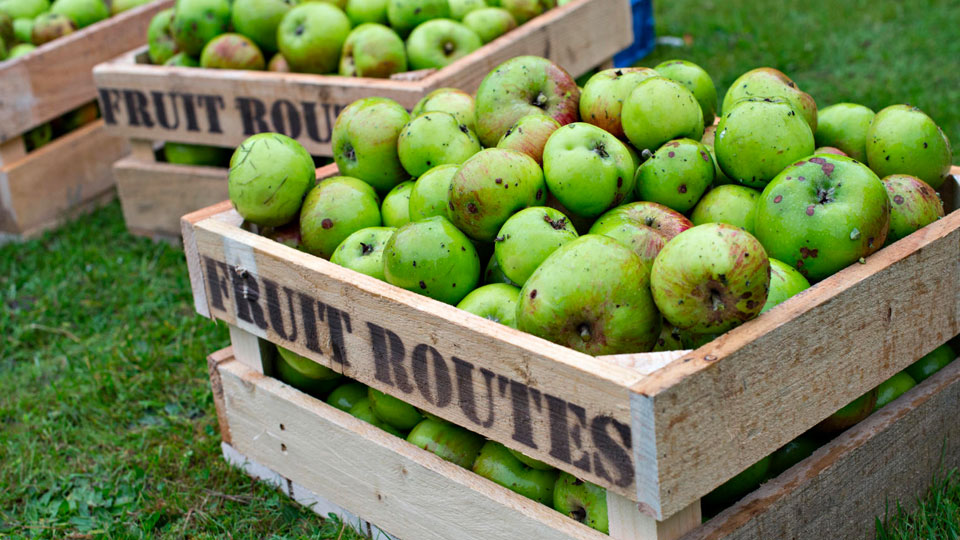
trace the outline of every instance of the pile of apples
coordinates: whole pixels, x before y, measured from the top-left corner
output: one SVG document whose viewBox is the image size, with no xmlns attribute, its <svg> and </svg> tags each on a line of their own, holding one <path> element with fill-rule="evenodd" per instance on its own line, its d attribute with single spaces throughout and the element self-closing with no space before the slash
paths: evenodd
<svg viewBox="0 0 960 540">
<path fill-rule="evenodd" d="M 146 3 L 152 0 L 54 0 L 51 5 L 51 0 L 0 0 L 0 60 L 16 58 L 27 54 L 39 46 L 122 12 Z"/>
<path fill-rule="evenodd" d="M 156 15 L 148 30 L 149 55 L 151 63 L 178 66 L 324 74 L 335 73 L 344 76 L 383 78 L 410 70 L 442 68 L 555 6 L 557 0 L 177 0 L 175 7 Z"/>
</svg>

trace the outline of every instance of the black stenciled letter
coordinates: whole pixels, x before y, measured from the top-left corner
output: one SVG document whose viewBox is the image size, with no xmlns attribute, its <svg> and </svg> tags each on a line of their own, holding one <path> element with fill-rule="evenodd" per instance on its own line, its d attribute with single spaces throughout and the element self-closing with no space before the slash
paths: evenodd
<svg viewBox="0 0 960 540">
<path fill-rule="evenodd" d="M 236 105 L 239 110 L 243 126 L 244 135 L 247 136 L 271 131 L 270 126 L 266 123 L 265 118 L 267 112 L 265 104 L 256 98 L 236 97 Z"/>
<path fill-rule="evenodd" d="M 588 472 L 591 470 L 590 454 L 582 454 L 578 457 L 572 456 L 570 443 L 573 442 L 573 446 L 578 449 L 582 448 L 582 433 L 587 427 L 586 412 L 584 408 L 567 402 L 560 398 L 545 393 L 549 413 L 550 435 L 550 455 Z M 575 422 L 571 427 L 568 421 L 568 411 L 572 412 Z"/>
<path fill-rule="evenodd" d="M 291 327 L 291 332 L 287 333 L 284 321 L 282 308 L 278 292 L 278 284 L 269 279 L 263 279 L 267 307 L 272 327 L 276 334 L 283 339 L 290 341 L 296 341 L 298 334 L 293 300 L 294 292 L 286 287 L 282 287 L 287 296 L 287 311 Z"/>
<path fill-rule="evenodd" d="M 219 120 L 219 109 L 224 109 L 225 107 L 222 96 L 212 95 L 199 95 L 198 100 L 202 106 L 206 109 L 208 124 L 208 133 L 223 133 Z"/>
<path fill-rule="evenodd" d="M 300 115 L 294 104 L 287 100 L 283 99 L 279 99 L 272 104 L 271 109 L 271 117 L 275 130 L 291 138 L 298 139 L 302 131 Z M 283 113 L 286 108 L 286 115 Z"/>
<path fill-rule="evenodd" d="M 541 407 L 539 391 L 517 381 L 498 375 L 499 394 L 503 395 L 509 385 L 514 429 L 512 436 L 513 440 L 520 442 L 534 449 L 538 448 L 533 437 L 530 402 L 532 397 L 539 411 Z"/>
<path fill-rule="evenodd" d="M 227 266 L 222 262 L 213 259 L 204 255 L 207 273 L 207 278 L 211 296 L 210 300 L 214 308 L 225 311 L 224 298 L 229 298 L 229 291 L 226 276 L 228 272 Z M 218 271 L 222 269 L 222 273 Z"/>
<path fill-rule="evenodd" d="M 589 425 L 593 443 L 600 452 L 594 455 L 594 464 L 595 474 L 612 482 L 618 486 L 625 487 L 633 484 L 635 472 L 631 454 L 632 438 L 630 427 L 608 416 L 595 416 Z M 613 479 L 602 464 L 603 460 L 614 467 L 619 474 L 617 478 Z M 608 432 L 609 425 L 613 427 L 621 442 L 615 441 Z"/>
<path fill-rule="evenodd" d="M 298 293 L 299 301 L 301 309 L 301 314 L 306 341 L 305 345 L 311 351 L 322 354 L 323 352 L 320 346 L 317 329 L 317 320 L 314 306 L 319 303 L 313 298 L 303 293 Z"/>
<path fill-rule="evenodd" d="M 396 387 L 406 393 L 411 393 L 415 390 L 408 377 L 403 364 L 405 356 L 405 346 L 397 334 L 368 321 L 367 325 L 370 332 L 375 364 L 375 378 L 379 381 Z"/>
<path fill-rule="evenodd" d="M 452 400 L 452 383 L 449 370 L 443 357 L 434 347 L 424 344 L 419 344 L 413 349 L 411 362 L 414 380 L 421 394 L 427 402 L 442 408 L 450 404 Z M 429 368 L 427 359 L 428 354 L 432 360 L 434 375 L 434 380 L 437 392 L 436 398 L 430 388 Z"/>
<path fill-rule="evenodd" d="M 479 416 L 477 410 L 477 400 L 475 396 L 472 373 L 475 366 L 457 357 L 451 357 L 454 365 L 457 384 L 458 400 L 461 409 L 466 417 L 478 425 L 487 428 L 493 425 L 495 417 L 493 399 L 493 380 L 496 376 L 493 372 L 485 368 L 479 370 L 484 379 L 486 389 L 487 417 L 484 421 Z"/>
<path fill-rule="evenodd" d="M 347 353 L 345 345 L 344 330 L 348 333 L 352 333 L 352 328 L 349 314 L 331 306 L 318 303 L 320 319 L 324 321 L 324 311 L 326 311 L 326 320 L 330 334 L 332 351 L 333 351 L 333 360 L 344 366 L 349 366 L 350 364 L 347 360 Z"/>
<path fill-rule="evenodd" d="M 187 131 L 194 132 L 199 132 L 200 130 L 196 112 L 196 106 L 194 101 L 195 95 L 188 93 L 171 93 L 171 95 L 174 99 L 178 96 L 182 98 Z"/>
<path fill-rule="evenodd" d="M 260 293 L 259 286 L 255 278 L 247 271 L 238 272 L 236 267 L 231 269 L 230 275 L 233 285 L 237 317 L 243 321 L 253 323 L 262 329 L 267 329 L 268 325 L 264 315 L 263 310 L 259 303 Z"/>
<path fill-rule="evenodd" d="M 180 120 L 179 117 L 179 109 L 174 94 L 169 101 L 171 102 L 174 121 L 171 123 L 168 118 L 165 101 L 166 94 L 156 91 L 151 92 L 153 100 L 155 112 L 158 124 L 162 127 L 169 130 L 178 129 Z"/>
<path fill-rule="evenodd" d="M 124 89 L 123 92 L 124 100 L 126 105 L 129 125 L 134 126 L 138 126 L 142 125 L 147 128 L 152 128 L 154 124 L 147 109 L 149 103 L 147 97 L 144 93 L 137 90 Z"/>
<path fill-rule="evenodd" d="M 102 88 L 98 90 L 100 102 L 100 108 L 105 123 L 111 125 L 116 125 L 117 122 L 115 114 L 119 114 L 120 110 L 120 91 L 113 89 L 104 89 Z"/>
</svg>

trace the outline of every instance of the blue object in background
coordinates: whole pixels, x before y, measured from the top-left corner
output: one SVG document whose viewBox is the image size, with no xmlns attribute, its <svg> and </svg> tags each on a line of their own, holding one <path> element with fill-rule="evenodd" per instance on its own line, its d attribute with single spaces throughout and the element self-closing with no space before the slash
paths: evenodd
<svg viewBox="0 0 960 540">
<path fill-rule="evenodd" d="M 614 67 L 630 67 L 653 51 L 655 43 L 655 35 L 653 5 L 653 0 L 631 0 L 634 37 L 634 41 L 632 45 L 614 56 Z"/>
</svg>

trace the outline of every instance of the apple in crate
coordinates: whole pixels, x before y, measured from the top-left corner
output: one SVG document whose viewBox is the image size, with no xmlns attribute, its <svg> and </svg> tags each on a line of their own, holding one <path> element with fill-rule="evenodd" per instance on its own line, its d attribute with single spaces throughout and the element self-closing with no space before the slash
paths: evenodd
<svg viewBox="0 0 960 540">
<path fill-rule="evenodd" d="M 581 480 L 566 472 L 561 472 L 555 486 L 553 496 L 553 505 L 554 509 L 592 528 L 604 533 L 609 533 L 609 526 L 606 496 L 606 489 L 594 484 Z"/>
<path fill-rule="evenodd" d="M 551 507 L 554 499 L 554 488 L 559 474 L 557 470 L 552 468 L 542 469 L 532 467 L 523 462 L 512 452 L 501 444 L 494 441 L 487 441 L 483 446 L 473 466 L 472 470 L 479 475 L 517 493 Z"/>
<path fill-rule="evenodd" d="M 820 147 L 833 147 L 839 149 L 848 156 L 866 164 L 866 144 L 867 132 L 875 114 L 873 110 L 862 105 L 851 103 L 839 103 L 819 110 L 817 130 L 814 134 L 816 145 Z"/>
<path fill-rule="evenodd" d="M 179 50 L 173 35 L 171 25 L 175 11 L 171 8 L 159 12 L 152 18 L 147 30 L 148 56 L 152 64 L 161 65 L 171 58 Z"/>
<path fill-rule="evenodd" d="M 817 109 L 814 98 L 801 90 L 792 79 L 780 71 L 773 68 L 765 67 L 751 70 L 740 76 L 731 86 L 724 98 L 722 106 L 722 111 L 725 116 L 741 101 L 749 99 L 767 99 L 782 100 L 790 105 L 801 117 L 810 129 L 811 133 L 816 132 L 818 128 Z"/>
<path fill-rule="evenodd" d="M 231 33 L 226 33 L 216 37 L 206 44 L 200 56 L 200 67 L 218 69 L 257 70 L 263 70 L 265 66 L 265 59 L 261 51 L 253 41 L 243 35 Z"/>
<path fill-rule="evenodd" d="M 474 31 L 480 38 L 484 44 L 489 42 L 517 27 L 517 23 L 512 14 L 508 11 L 502 8 L 494 7 L 483 7 L 468 13 L 462 20 L 464 25 Z"/>
<path fill-rule="evenodd" d="M 624 102 L 633 90 L 640 82 L 658 74 L 654 70 L 642 67 L 605 69 L 593 75 L 584 86 L 579 103 L 579 110 L 582 121 L 590 123 L 621 139 L 625 139 L 621 118 L 622 107 Z"/>
<path fill-rule="evenodd" d="M 653 69 L 662 76 L 680 83 L 692 92 L 700 105 L 703 115 L 705 127 L 713 125 L 718 105 L 718 98 L 716 89 L 713 81 L 709 74 L 701 66 L 685 60 L 669 60 L 656 65 Z"/>
<path fill-rule="evenodd" d="M 693 227 L 693 223 L 682 214 L 657 203 L 646 201 L 638 201 L 614 208 L 600 217 L 593 226 L 599 229 L 605 227 L 607 221 L 615 221 L 626 218 L 655 229 L 664 235 L 668 241 L 687 229 Z"/>
<path fill-rule="evenodd" d="M 380 214 L 380 202 L 376 193 L 370 185 L 356 178 L 343 176 L 336 176 L 323 180 L 310 190 L 303 202 L 300 214 L 300 227 L 304 247 L 308 252 L 328 260 L 340 244 L 353 233 L 368 227 L 379 227 L 382 222 Z"/>
<path fill-rule="evenodd" d="M 476 119 L 474 98 L 469 94 L 458 89 L 452 88 L 440 88 L 429 93 L 416 104 L 411 113 L 411 117 L 415 118 L 424 113 L 437 111 L 452 114 L 460 123 L 465 125 L 476 134 Z"/>
<path fill-rule="evenodd" d="M 394 227 L 367 227 L 353 233 L 340 243 L 330 258 L 330 262 L 385 281 L 383 270 L 383 252 L 386 244 L 396 230 Z"/>
<path fill-rule="evenodd" d="M 411 194 L 415 184 L 412 180 L 397 185 L 385 196 L 381 206 L 381 215 L 384 226 L 393 227 L 398 227 L 410 222 L 409 203 Z"/>
<path fill-rule="evenodd" d="M 542 114 L 532 114 L 520 118 L 514 125 L 510 127 L 497 144 L 496 148 L 515 150 L 529 155 L 542 166 L 544 148 L 551 135 L 562 126 L 552 118 Z"/>
<path fill-rule="evenodd" d="M 339 67 L 339 74 L 346 76 L 381 78 L 387 78 L 396 73 L 407 71 L 407 58 L 403 42 L 393 30 L 381 24 L 367 23 L 354 28 L 348 36 L 343 47 Z"/>
<path fill-rule="evenodd" d="M 81 29 L 100 21 L 109 18 L 110 14 L 110 10 L 104 0 L 55 0 L 51 6 L 50 11 L 51 13 L 63 15 L 69 18 Z"/>
<path fill-rule="evenodd" d="M 413 427 L 407 437 L 407 441 L 416 446 L 433 453 L 445 460 L 467 469 L 472 468 L 485 441 L 483 437 L 464 428 L 443 420 L 435 418 L 425 418 Z"/>
<path fill-rule="evenodd" d="M 655 151 L 663 144 L 673 139 L 688 138 L 699 141 L 704 134 L 703 113 L 693 93 L 679 83 L 660 76 L 652 76 L 641 81 L 630 93 L 623 104 L 621 115 L 622 125 L 626 136 L 636 149 Z"/>
<path fill-rule="evenodd" d="M 387 8 L 387 15 L 390 25 L 400 36 L 404 37 L 421 24 L 433 19 L 450 18 L 450 5 L 448 0 L 389 0 Z"/>
<path fill-rule="evenodd" d="M 215 37 L 228 31 L 231 23 L 231 0 L 177 0 L 174 9 L 174 14 L 171 24 L 172 33 L 180 51 L 190 56 L 199 56 L 205 44 Z"/>
<path fill-rule="evenodd" d="M 341 174 L 356 177 L 366 182 L 382 193 L 387 192 L 396 185 L 408 179 L 409 175 L 404 169 L 398 155 L 398 139 L 403 128 L 410 120 L 410 116 L 405 109 L 396 102 L 386 98 L 373 97 L 356 100 L 342 111 L 335 122 L 332 135 L 332 144 L 335 161 Z"/>
<path fill-rule="evenodd" d="M 352 407 L 361 401 L 368 399 L 368 386 L 354 380 L 340 385 L 331 392 L 327 397 L 326 402 L 332 406 L 345 412 L 349 412 Z"/>
<path fill-rule="evenodd" d="M 923 181 L 913 176 L 896 174 L 881 179 L 888 194 L 891 204 L 890 230 L 887 237 L 886 244 L 892 243 L 937 220 L 944 217 L 944 208 L 939 196 L 933 188 Z"/>
<path fill-rule="evenodd" d="M 341 374 L 285 348 L 277 346 L 278 355 L 276 366 L 280 380 L 285 382 L 298 389 L 321 398 L 340 384 L 343 378 Z"/>
<path fill-rule="evenodd" d="M 234 31 L 244 35 L 253 40 L 264 53 L 274 53 L 278 51 L 277 38 L 277 30 L 284 17 L 292 8 L 298 4 L 298 0 L 233 0 L 231 19 Z"/>
<path fill-rule="evenodd" d="M 504 283 L 490 283 L 472 291 L 456 306 L 460 309 L 516 329 L 516 307 L 519 301 L 520 289 L 515 286 Z"/>
<path fill-rule="evenodd" d="M 333 5 L 322 2 L 308 2 L 295 7 L 286 14 L 278 27 L 277 42 L 279 50 L 283 55 L 292 71 L 297 72 L 321 74 L 336 72 L 339 63 L 342 49 L 351 29 L 350 21 L 342 11 Z"/>
<path fill-rule="evenodd" d="M 413 30 L 407 39 L 407 53 L 411 69 L 418 70 L 434 68 L 440 69 L 473 52 L 482 46 L 482 42 L 477 34 L 459 22 L 445 19 L 437 19 L 422 23 Z"/>
<path fill-rule="evenodd" d="M 877 175 L 882 177 L 894 174 L 906 174 L 918 177 L 936 190 L 942 185 L 950 171 L 952 160 L 952 149 L 946 136 L 933 120 L 918 108 L 907 105 L 893 105 L 882 110 L 875 116 L 868 131 L 866 144 L 867 162 Z"/>
<path fill-rule="evenodd" d="M 512 282 L 522 285 L 550 254 L 565 244 L 576 239 L 579 236 L 565 215 L 554 209 L 546 207 L 532 207 L 520 211 L 509 218 L 500 230 L 495 240 L 494 253 L 499 266 Z"/>
<path fill-rule="evenodd" d="M 410 121 L 402 130 L 398 140 L 398 153 L 403 166 L 412 177 L 419 177 L 436 166 L 450 164 L 459 165 L 481 150 L 481 146 L 476 136 L 466 125 L 459 122 L 455 116 L 445 112 L 430 112 L 424 113 Z"/>
<path fill-rule="evenodd" d="M 312 157 L 298 142 L 281 134 L 263 133 L 249 137 L 235 151 L 231 158 L 228 176 L 228 194 L 233 205 L 246 220 L 261 226 L 278 226 L 287 223 L 296 217 L 300 209 L 304 196 L 317 179 Z"/>
<path fill-rule="evenodd" d="M 743 186 L 731 184 L 716 186 L 703 196 L 691 213 L 691 220 L 696 225 L 708 223 L 725 223 L 743 228 L 753 235 L 755 231 L 755 222 L 756 206 L 760 196 L 759 191 Z"/>
<path fill-rule="evenodd" d="M 415 221 L 435 216 L 441 216 L 449 218 L 448 210 L 449 202 L 449 194 L 451 182 L 459 167 L 453 164 L 438 165 L 424 173 L 415 182 L 409 196 L 408 212 L 410 220 Z"/>
</svg>

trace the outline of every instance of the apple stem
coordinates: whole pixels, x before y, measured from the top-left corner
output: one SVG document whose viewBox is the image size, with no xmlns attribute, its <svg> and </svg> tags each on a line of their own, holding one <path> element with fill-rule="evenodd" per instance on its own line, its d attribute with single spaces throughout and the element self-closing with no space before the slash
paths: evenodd
<svg viewBox="0 0 960 540">
<path fill-rule="evenodd" d="M 590 341 L 591 337 L 590 327 L 586 324 L 581 324 L 578 328 L 579 333 L 581 337 L 584 341 Z"/>
</svg>

